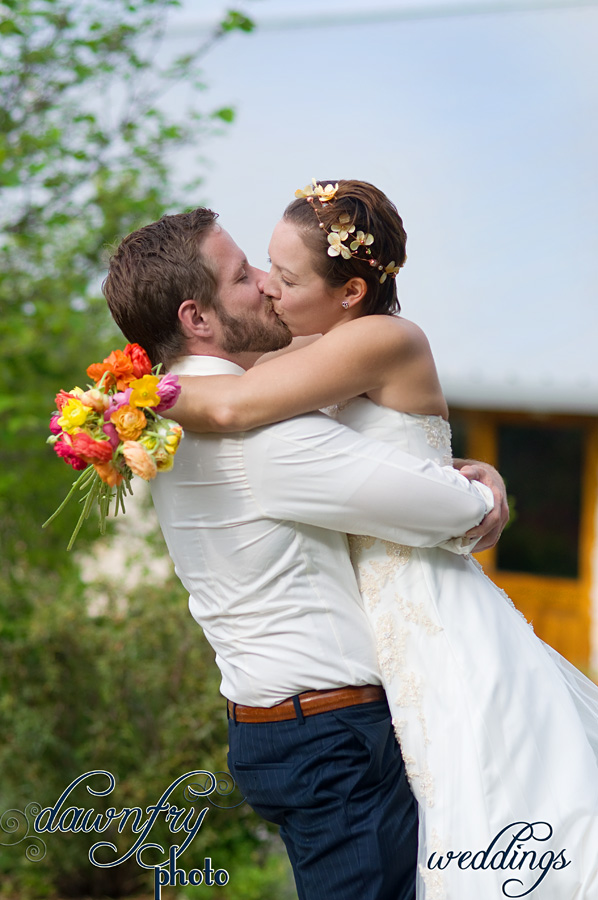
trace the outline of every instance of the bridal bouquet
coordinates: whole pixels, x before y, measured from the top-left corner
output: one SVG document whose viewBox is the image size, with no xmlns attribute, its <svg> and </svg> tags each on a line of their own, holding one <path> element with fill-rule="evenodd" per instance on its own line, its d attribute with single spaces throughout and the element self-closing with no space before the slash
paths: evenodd
<svg viewBox="0 0 598 900">
<path fill-rule="evenodd" d="M 160 415 L 175 404 L 180 391 L 177 377 L 169 374 L 159 376 L 160 366 L 153 368 L 145 351 L 139 344 L 128 344 L 123 351 L 115 350 L 101 362 L 87 367 L 87 374 L 94 383 L 86 390 L 76 387 L 68 391 L 61 390 L 56 397 L 56 410 L 51 417 L 49 442 L 59 457 L 80 473 L 62 504 L 45 523 L 44 528 L 57 516 L 76 493 L 81 493 L 82 510 L 67 549 L 71 549 L 84 520 L 88 518 L 94 502 L 98 503 L 100 532 L 105 534 L 105 524 L 111 502 L 115 499 L 114 515 L 124 509 L 124 494 L 133 492 L 130 484 L 133 474 L 150 481 L 158 472 L 170 470 L 182 435 L 182 427 Z"/>
</svg>

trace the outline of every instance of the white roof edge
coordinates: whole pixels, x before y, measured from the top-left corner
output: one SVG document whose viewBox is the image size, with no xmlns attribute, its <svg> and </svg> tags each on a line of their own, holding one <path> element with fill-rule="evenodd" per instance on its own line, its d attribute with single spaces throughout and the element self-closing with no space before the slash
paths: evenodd
<svg viewBox="0 0 598 900">
<path fill-rule="evenodd" d="M 518 411 L 537 413 L 598 415 L 598 384 L 535 384 L 515 382 L 490 383 L 474 376 L 470 379 L 444 377 L 442 381 L 444 392 L 450 407 Z"/>
</svg>

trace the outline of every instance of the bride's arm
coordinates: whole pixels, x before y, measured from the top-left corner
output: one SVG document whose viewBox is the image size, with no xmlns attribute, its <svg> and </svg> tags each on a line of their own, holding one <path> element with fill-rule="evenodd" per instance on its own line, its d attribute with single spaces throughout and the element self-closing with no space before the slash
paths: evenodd
<svg viewBox="0 0 598 900">
<path fill-rule="evenodd" d="M 413 361 L 418 355 L 431 357 L 427 341 L 419 328 L 407 320 L 385 316 L 367 316 L 341 325 L 307 346 L 254 367 L 242 376 L 226 375 L 181 378 L 182 392 L 176 404 L 168 413 L 187 430 L 229 432 L 245 430 L 344 401 L 364 393 L 384 388 L 405 363 Z"/>
</svg>

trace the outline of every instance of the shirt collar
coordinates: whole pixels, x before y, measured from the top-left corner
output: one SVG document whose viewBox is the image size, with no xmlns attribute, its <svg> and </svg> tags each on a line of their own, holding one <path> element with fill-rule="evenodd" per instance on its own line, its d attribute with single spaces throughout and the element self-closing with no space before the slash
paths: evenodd
<svg viewBox="0 0 598 900">
<path fill-rule="evenodd" d="M 217 357 L 198 355 L 188 355 L 178 359 L 176 362 L 169 367 L 169 371 L 173 374 L 184 376 L 187 375 L 206 375 L 229 374 L 241 375 L 245 374 L 245 369 L 233 362 L 229 360 Z"/>
</svg>

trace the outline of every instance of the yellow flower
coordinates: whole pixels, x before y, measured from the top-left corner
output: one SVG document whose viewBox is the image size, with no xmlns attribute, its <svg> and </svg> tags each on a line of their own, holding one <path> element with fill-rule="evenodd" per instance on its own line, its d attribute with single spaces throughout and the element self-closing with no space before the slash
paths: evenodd
<svg viewBox="0 0 598 900">
<path fill-rule="evenodd" d="M 328 249 L 328 255 L 334 257 L 340 255 L 345 259 L 349 259 L 351 257 L 351 253 L 348 247 L 342 243 L 340 235 L 336 233 L 328 234 L 328 242 L 330 245 Z"/>
<path fill-rule="evenodd" d="M 89 406 L 85 406 L 79 398 L 72 398 L 64 405 L 61 415 L 58 420 L 59 425 L 66 433 L 72 433 L 86 422 L 88 416 L 93 413 L 93 409 Z"/>
<path fill-rule="evenodd" d="M 350 249 L 353 251 L 357 250 L 360 246 L 364 246 L 368 247 L 374 242 L 374 238 L 372 234 L 368 233 L 367 234 L 362 231 L 358 231 L 355 236 L 355 240 L 351 242 Z"/>
<path fill-rule="evenodd" d="M 183 428 L 179 425 L 172 425 L 170 428 L 165 440 L 165 449 L 169 454 L 174 455 L 176 452 L 183 434 Z"/>
<path fill-rule="evenodd" d="M 160 378 L 152 375 L 144 375 L 142 378 L 134 380 L 129 384 L 132 389 L 129 401 L 129 406 L 144 407 L 151 407 L 159 405 L 160 398 L 156 391 Z"/>
<path fill-rule="evenodd" d="M 400 269 L 400 266 L 395 266 L 394 259 L 386 266 L 379 280 L 381 284 L 385 281 L 388 275 L 392 276 L 396 276 Z"/>
<path fill-rule="evenodd" d="M 140 437 L 140 443 L 150 452 L 154 451 L 159 444 L 159 439 L 157 434 L 153 432 L 147 432 Z"/>
<path fill-rule="evenodd" d="M 174 460 L 172 455 L 168 451 L 166 447 L 160 448 L 153 455 L 158 471 L 169 471 L 173 466 Z"/>
<path fill-rule="evenodd" d="M 349 234 L 355 232 L 355 225 L 347 226 L 350 221 L 350 216 L 345 213 L 340 216 L 338 221 L 331 225 L 331 230 L 338 233 L 341 241 L 345 241 L 348 238 Z M 350 249 L 353 249 L 352 244 Z"/>
</svg>

